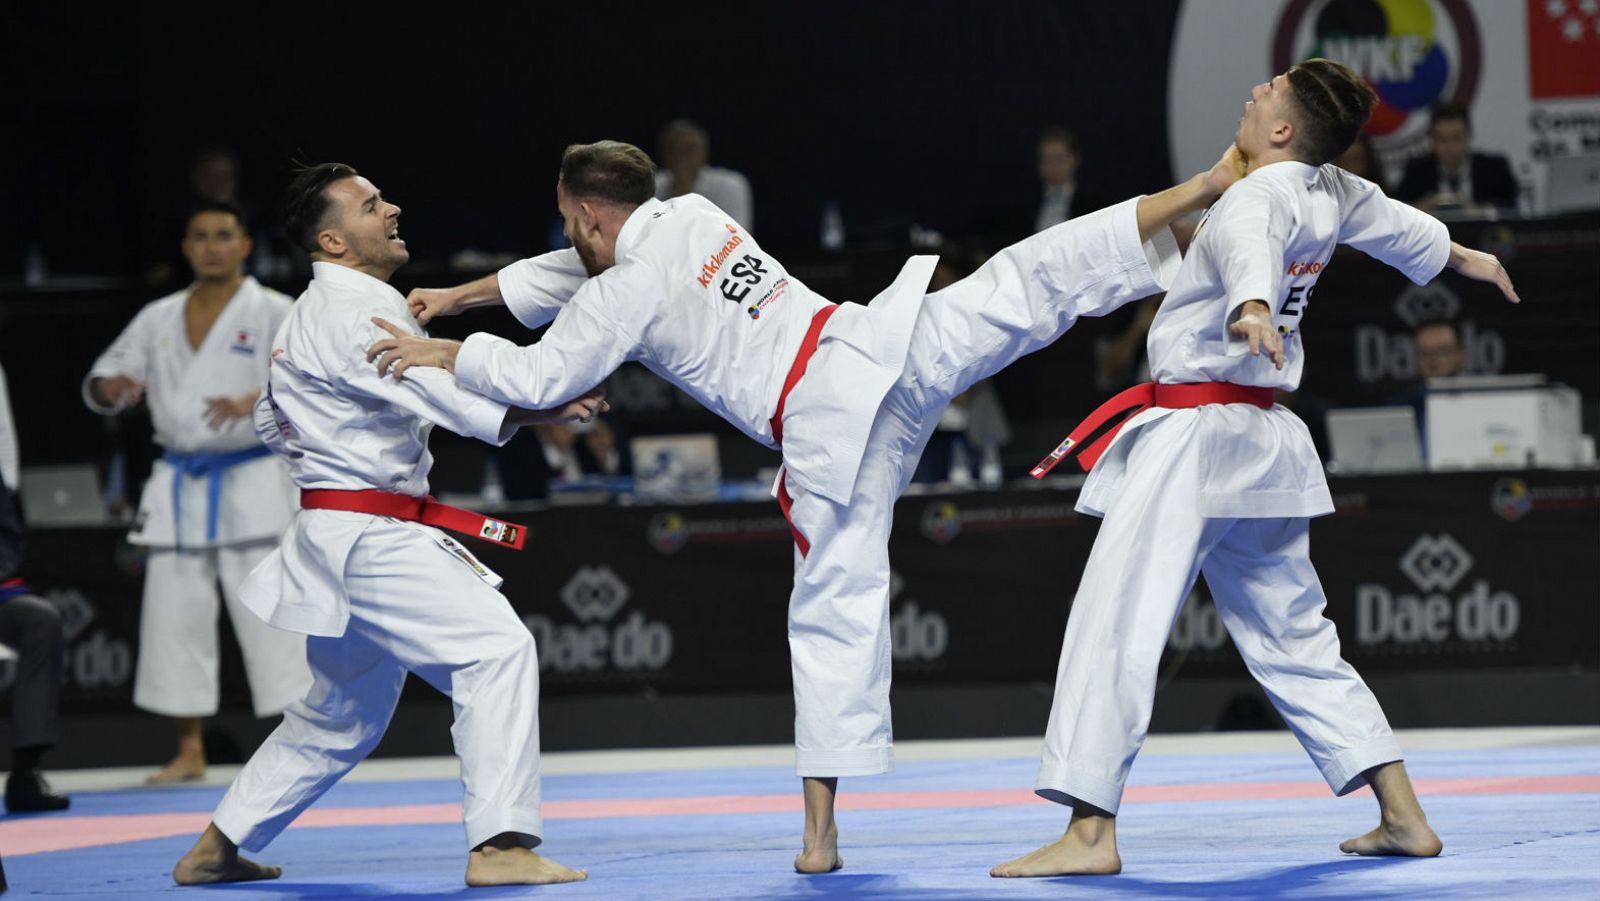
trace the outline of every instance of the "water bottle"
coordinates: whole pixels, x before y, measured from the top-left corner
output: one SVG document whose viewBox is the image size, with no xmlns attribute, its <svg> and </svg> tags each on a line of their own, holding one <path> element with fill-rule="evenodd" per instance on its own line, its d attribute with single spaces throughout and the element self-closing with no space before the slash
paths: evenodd
<svg viewBox="0 0 1600 901">
<path fill-rule="evenodd" d="M 839 206 L 836 202 L 830 201 L 824 205 L 821 223 L 820 236 L 821 247 L 828 250 L 840 250 L 844 244 L 844 224 Z"/>
</svg>

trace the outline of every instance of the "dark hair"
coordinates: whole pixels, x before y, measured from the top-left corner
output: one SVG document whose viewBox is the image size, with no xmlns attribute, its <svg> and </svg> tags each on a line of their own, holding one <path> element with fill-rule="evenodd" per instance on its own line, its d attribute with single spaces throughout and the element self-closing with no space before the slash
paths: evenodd
<svg viewBox="0 0 1600 901">
<path fill-rule="evenodd" d="M 358 172 L 352 167 L 338 162 L 300 166 L 285 193 L 282 205 L 281 216 L 284 231 L 291 240 L 309 253 L 319 251 L 317 236 L 324 226 L 324 219 L 331 204 L 325 190 L 329 185 L 342 179 L 357 176 Z"/>
<path fill-rule="evenodd" d="M 249 236 L 249 229 L 242 211 L 234 204 L 226 201 L 212 200 L 200 200 L 192 204 L 184 221 L 185 225 L 185 233 L 196 217 L 202 214 L 211 213 L 217 213 L 231 215 L 238 224 L 243 234 Z"/>
<path fill-rule="evenodd" d="M 1066 146 L 1069 152 L 1076 154 L 1079 152 L 1079 143 L 1076 134 L 1066 128 L 1058 126 L 1045 128 L 1040 134 L 1037 143 L 1041 144 L 1049 142 L 1061 143 Z"/>
<path fill-rule="evenodd" d="M 1444 327 L 1449 329 L 1452 333 L 1458 346 L 1464 345 L 1461 329 L 1459 325 L 1453 318 L 1442 316 L 1431 316 L 1417 322 L 1413 330 L 1413 334 L 1419 334 L 1426 329 L 1437 327 Z"/>
<path fill-rule="evenodd" d="M 569 145 L 563 153 L 560 169 L 560 180 L 569 195 L 576 198 L 593 199 L 636 207 L 655 197 L 655 164 L 645 152 L 633 145 L 616 141 L 605 140 L 593 143 Z"/>
<path fill-rule="evenodd" d="M 1287 75 L 1295 105 L 1302 114 L 1296 123 L 1298 130 L 1296 142 L 1300 159 L 1313 165 L 1321 165 L 1338 157 L 1356 138 L 1367 121 L 1378 98 L 1369 84 L 1346 65 L 1326 59 L 1313 58 L 1290 68 Z"/>
<path fill-rule="evenodd" d="M 1430 111 L 1429 130 L 1441 122 L 1454 120 L 1461 122 L 1471 131 L 1471 121 L 1468 109 L 1465 105 L 1453 102 L 1443 102 L 1433 106 Z"/>
</svg>

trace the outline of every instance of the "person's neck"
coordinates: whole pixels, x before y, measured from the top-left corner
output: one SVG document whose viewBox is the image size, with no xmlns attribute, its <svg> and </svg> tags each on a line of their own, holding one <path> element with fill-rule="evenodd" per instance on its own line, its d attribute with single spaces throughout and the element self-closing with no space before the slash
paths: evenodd
<svg viewBox="0 0 1600 901">
<path fill-rule="evenodd" d="M 322 261 L 346 267 L 370 276 L 386 283 L 390 280 L 394 273 L 400 267 L 354 260 L 336 259 Z"/>
<path fill-rule="evenodd" d="M 1443 159 L 1439 160 L 1439 169 L 1441 174 L 1445 176 L 1455 177 L 1465 173 L 1467 166 L 1467 158 L 1464 157 L 1455 161 L 1453 165 L 1446 163 Z"/>
<path fill-rule="evenodd" d="M 1286 147 L 1284 148 L 1269 148 L 1256 155 L 1246 157 L 1247 174 L 1269 165 L 1276 163 L 1290 161 L 1302 161 Z"/>
<path fill-rule="evenodd" d="M 189 302 L 199 308 L 209 310 L 219 308 L 227 303 L 238 291 L 242 284 L 244 276 L 242 271 L 236 271 L 228 275 L 215 278 L 197 279 L 190 294 Z"/>
</svg>

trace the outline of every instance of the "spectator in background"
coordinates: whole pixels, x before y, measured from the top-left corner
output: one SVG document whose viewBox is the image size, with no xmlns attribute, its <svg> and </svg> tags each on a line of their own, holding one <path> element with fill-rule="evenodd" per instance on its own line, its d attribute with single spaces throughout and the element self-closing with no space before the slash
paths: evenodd
<svg viewBox="0 0 1600 901">
<path fill-rule="evenodd" d="M 1463 375 L 1466 368 L 1467 356 L 1459 326 L 1454 320 L 1446 318 L 1433 318 L 1418 322 L 1413 333 L 1416 362 L 1416 382 L 1388 401 L 1391 406 L 1409 406 L 1414 409 L 1425 459 L 1427 450 L 1427 426 L 1426 413 L 1427 381 L 1432 378 Z"/>
<path fill-rule="evenodd" d="M 51 603 L 35 595 L 18 575 L 23 558 L 23 532 L 11 493 L 19 483 L 19 462 L 16 436 L 3 372 L 0 368 L 0 642 L 17 652 L 12 709 L 12 762 L 5 788 L 5 808 L 11 813 L 64 810 L 69 806 L 69 799 L 52 791 L 38 771 L 43 755 L 56 743 L 59 700 L 65 665 L 65 642 L 60 614 Z"/>
<path fill-rule="evenodd" d="M 1104 206 L 1078 187 L 1077 176 L 1082 160 L 1076 135 L 1063 127 L 1050 127 L 1041 133 L 1037 147 L 1037 165 L 1041 188 L 1041 196 L 1034 216 L 1032 233 L 1036 233 Z"/>
<path fill-rule="evenodd" d="M 750 185 L 745 176 L 733 170 L 709 165 L 709 136 L 705 130 L 691 120 L 679 119 L 669 123 L 661 132 L 659 156 L 661 167 L 656 174 L 656 198 L 663 200 L 691 193 L 703 196 L 732 217 L 736 223 L 749 230 L 752 224 L 752 197 Z"/>
<path fill-rule="evenodd" d="M 1334 164 L 1353 174 L 1372 182 L 1387 194 L 1389 190 L 1381 163 L 1370 135 L 1363 133 L 1339 157 L 1334 160 Z"/>
<path fill-rule="evenodd" d="M 1433 107 L 1429 127 L 1430 153 L 1410 159 L 1394 197 L 1426 211 L 1452 208 L 1476 211 L 1488 208 L 1516 208 L 1519 188 L 1505 156 L 1471 151 L 1471 125 L 1468 110 L 1460 104 L 1444 103 Z"/>
<path fill-rule="evenodd" d="M 273 337 L 289 312 L 291 300 L 245 275 L 244 264 L 253 246 L 236 207 L 204 201 L 190 216 L 181 249 L 195 276 L 188 288 L 149 303 L 95 362 L 83 385 L 86 404 L 95 412 L 112 415 L 142 402 L 149 407 L 162 454 L 145 486 L 128 541 L 150 548 L 143 596 L 134 704 L 177 721 L 178 753 L 150 782 L 179 782 L 203 777 L 206 761 L 201 718 L 216 713 L 219 704 L 218 589 L 220 584 L 243 655 L 258 717 L 272 716 L 301 696 L 311 681 L 303 635 L 274 629 L 242 606 L 236 591 L 247 573 L 273 550 L 295 507 L 287 467 L 258 440 L 250 417 L 266 380 Z"/>
</svg>

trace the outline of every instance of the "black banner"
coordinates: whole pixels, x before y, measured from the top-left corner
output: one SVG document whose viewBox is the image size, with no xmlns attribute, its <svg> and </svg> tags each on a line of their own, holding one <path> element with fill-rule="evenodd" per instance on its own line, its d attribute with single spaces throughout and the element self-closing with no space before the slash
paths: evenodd
<svg viewBox="0 0 1600 901">
<path fill-rule="evenodd" d="M 1313 521 L 1313 553 L 1348 660 L 1365 672 L 1516 666 L 1600 666 L 1600 563 L 1600 473 L 1537 471 L 1345 479 L 1333 483 L 1338 513 Z M 554 695 L 616 690 L 780 689 L 790 684 L 785 615 L 793 561 L 789 533 L 775 503 L 656 506 L 559 507 L 510 515 L 534 530 L 526 552 L 516 553 L 473 541 L 484 562 L 506 577 L 505 592 L 538 641 L 546 693 Z M 896 678 L 902 683 L 1051 680 L 1073 592 L 1097 531 L 1098 520 L 1074 513 L 1075 491 L 1041 490 L 907 497 L 898 504 L 891 555 L 894 572 L 891 606 Z M 32 534 L 28 577 L 67 612 L 70 645 L 65 706 L 71 712 L 126 710 L 130 704 L 142 559 L 112 530 L 49 530 Z M 1200 584 L 1177 621 L 1165 664 L 1169 671 L 1195 675 L 1238 674 L 1243 668 Z M 247 702 L 232 639 L 225 640 L 224 704 L 241 707 Z"/>
</svg>

